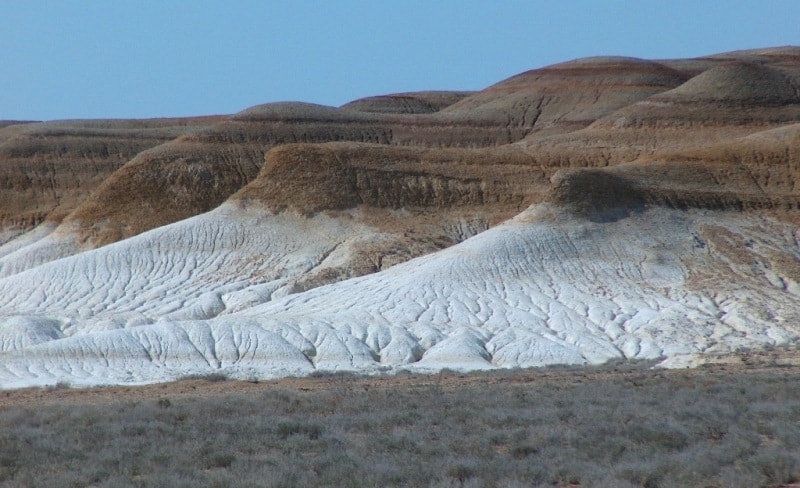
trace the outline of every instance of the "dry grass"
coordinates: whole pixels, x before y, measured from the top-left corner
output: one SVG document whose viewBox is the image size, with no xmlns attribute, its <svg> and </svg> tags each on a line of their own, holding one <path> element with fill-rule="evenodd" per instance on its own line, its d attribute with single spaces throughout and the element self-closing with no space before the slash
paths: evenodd
<svg viewBox="0 0 800 488">
<path fill-rule="evenodd" d="M 563 486 L 775 486 L 797 480 L 800 472 L 800 371 L 796 367 L 717 367 L 686 371 L 649 370 L 640 365 L 616 365 L 595 368 L 556 368 L 463 375 L 449 372 L 433 376 L 403 375 L 387 379 L 336 375 L 258 383 L 192 380 L 166 385 L 131 388 L 24 390 L 4 393 L 0 405 L 0 482 L 5 486 Z"/>
</svg>

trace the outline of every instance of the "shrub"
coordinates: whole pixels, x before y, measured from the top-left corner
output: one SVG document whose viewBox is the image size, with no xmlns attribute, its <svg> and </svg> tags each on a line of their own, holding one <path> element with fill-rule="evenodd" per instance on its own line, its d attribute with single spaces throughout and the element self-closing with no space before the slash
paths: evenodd
<svg viewBox="0 0 800 488">
<path fill-rule="evenodd" d="M 210 382 L 217 382 L 228 381 L 229 379 L 226 373 L 219 371 L 214 372 L 192 374 L 183 376 L 179 378 L 179 381 L 200 380 Z"/>
<path fill-rule="evenodd" d="M 235 454 L 227 453 L 222 454 L 216 454 L 211 456 L 207 468 L 229 468 L 233 463 L 236 458 Z"/>
<path fill-rule="evenodd" d="M 798 480 L 798 459 L 797 454 L 792 455 L 787 453 L 783 450 L 779 450 L 774 448 L 768 448 L 752 458 L 749 463 L 755 471 L 763 475 L 769 485 L 779 485 L 792 483 Z"/>
<path fill-rule="evenodd" d="M 290 436 L 295 435 L 305 435 L 311 440 L 315 440 L 319 439 L 323 431 L 323 427 L 318 424 L 309 424 L 297 422 L 282 422 L 277 426 L 276 433 L 281 439 L 285 439 Z"/>
</svg>

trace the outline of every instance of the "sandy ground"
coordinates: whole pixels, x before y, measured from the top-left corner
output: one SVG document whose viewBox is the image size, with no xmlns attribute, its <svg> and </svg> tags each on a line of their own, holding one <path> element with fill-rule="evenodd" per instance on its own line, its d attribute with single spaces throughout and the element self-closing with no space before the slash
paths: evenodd
<svg viewBox="0 0 800 488">
<path fill-rule="evenodd" d="M 562 383 L 566 386 L 617 376 L 625 378 L 635 386 L 638 382 L 665 379 L 692 381 L 705 381 L 719 375 L 764 373 L 772 371 L 779 375 L 800 369 L 800 344 L 789 347 L 763 351 L 742 352 L 708 359 L 708 363 L 698 368 L 674 369 L 648 368 L 644 365 L 621 364 L 617 366 L 589 367 L 562 367 L 465 373 L 447 371 L 431 375 L 405 374 L 390 376 L 358 376 L 334 375 L 253 382 L 228 380 L 212 381 L 201 379 L 137 386 L 116 386 L 81 389 L 64 387 L 48 388 L 30 388 L 0 391 L 0 409 L 13 407 L 55 404 L 79 404 L 112 405 L 123 402 L 149 400 L 162 398 L 213 397 L 237 393 L 249 393 L 258 394 L 271 389 L 290 389 L 300 393 L 336 389 L 351 391 L 398 388 L 412 389 L 435 386 L 444 390 L 492 384 Z"/>
</svg>

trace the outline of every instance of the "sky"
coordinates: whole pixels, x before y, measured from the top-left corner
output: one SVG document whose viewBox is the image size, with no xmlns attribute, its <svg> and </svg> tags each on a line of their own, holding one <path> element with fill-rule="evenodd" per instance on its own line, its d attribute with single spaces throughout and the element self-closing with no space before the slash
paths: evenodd
<svg viewBox="0 0 800 488">
<path fill-rule="evenodd" d="M 586 56 L 621 55 L 651 59 L 693 57 L 735 50 L 800 44 L 800 0 L 628 0 L 543 1 L 411 0 L 219 0 L 0 0 L 0 120 L 44 120 L 86 118 L 145 118 L 236 113 L 250 106 L 275 101 L 303 101 L 335 106 L 366 96 L 422 90 L 478 90 L 526 70 Z"/>
</svg>

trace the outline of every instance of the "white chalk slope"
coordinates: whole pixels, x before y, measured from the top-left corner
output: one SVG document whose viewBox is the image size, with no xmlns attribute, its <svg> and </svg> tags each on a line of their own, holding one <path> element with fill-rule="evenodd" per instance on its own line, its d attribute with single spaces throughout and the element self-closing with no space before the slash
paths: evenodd
<svg viewBox="0 0 800 488">
<path fill-rule="evenodd" d="M 691 364 L 697 353 L 720 353 L 796 340 L 800 331 L 799 284 L 780 273 L 777 263 L 800 258 L 795 228 L 764 216 L 722 212 L 655 209 L 599 224 L 542 205 L 533 207 L 514 219 L 445 250 L 392 267 L 386 271 L 291 295 L 293 280 L 320 268 L 348 262 L 350 251 L 368 236 L 381 236 L 347 218 L 319 215 L 310 219 L 224 205 L 217 210 L 103 248 L 43 264 L 0 280 L 0 388 L 50 384 L 60 381 L 78 385 L 154 382 L 220 371 L 237 378 L 260 378 L 309 373 L 316 369 L 381 371 L 403 368 L 427 370 L 536 366 L 557 363 L 600 363 L 612 358 L 667 358 L 667 365 Z"/>
</svg>

